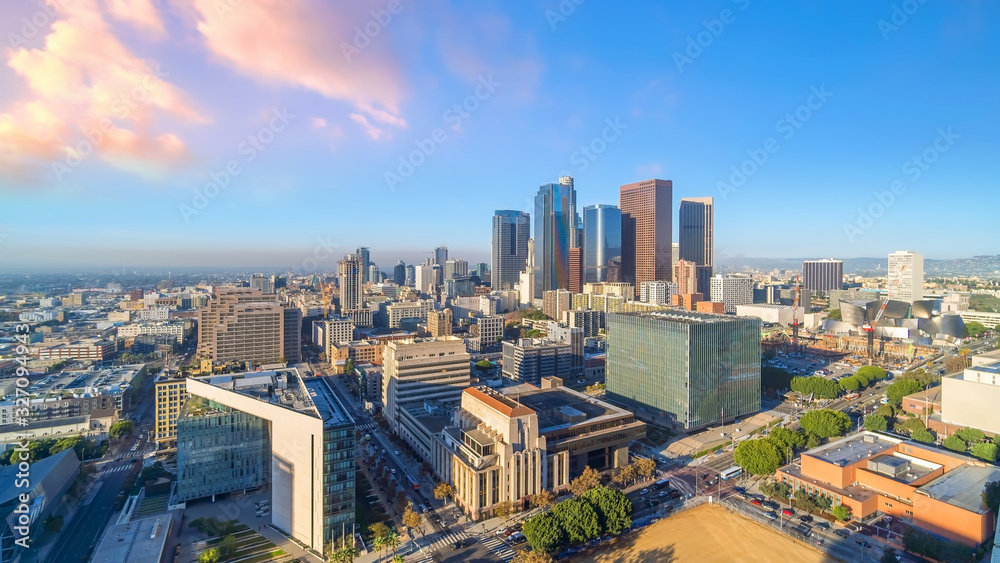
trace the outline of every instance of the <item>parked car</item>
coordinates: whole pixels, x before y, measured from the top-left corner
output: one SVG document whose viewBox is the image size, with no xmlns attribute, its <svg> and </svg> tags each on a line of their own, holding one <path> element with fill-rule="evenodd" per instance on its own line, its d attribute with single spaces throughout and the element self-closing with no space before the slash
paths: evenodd
<svg viewBox="0 0 1000 563">
<path fill-rule="evenodd" d="M 771 511 L 765 513 L 765 514 L 768 518 L 772 520 L 776 520 L 778 517 L 776 516 L 778 515 L 773 512 L 769 512 Z"/>
<path fill-rule="evenodd" d="M 640 495 L 645 495 L 649 493 L 649 490 L 647 489 L 643 489 L 640 491 Z"/>
<path fill-rule="evenodd" d="M 782 509 L 782 514 L 786 516 L 790 516 L 794 515 L 794 510 L 790 508 L 786 508 Z"/>
<path fill-rule="evenodd" d="M 760 501 L 755 498 L 750 500 L 750 503 L 756 506 L 760 506 L 762 505 L 761 501 Z"/>
<path fill-rule="evenodd" d="M 819 529 L 826 530 L 830 529 L 830 524 L 827 522 L 821 522 L 815 525 L 815 527 Z"/>
<path fill-rule="evenodd" d="M 843 529 L 838 529 L 834 531 L 834 533 L 839 536 L 846 539 L 850 534 L 849 530 Z"/>
<path fill-rule="evenodd" d="M 813 521 L 813 517 L 809 515 L 804 515 L 799 517 L 799 521 L 806 523 L 810 523 Z"/>
</svg>

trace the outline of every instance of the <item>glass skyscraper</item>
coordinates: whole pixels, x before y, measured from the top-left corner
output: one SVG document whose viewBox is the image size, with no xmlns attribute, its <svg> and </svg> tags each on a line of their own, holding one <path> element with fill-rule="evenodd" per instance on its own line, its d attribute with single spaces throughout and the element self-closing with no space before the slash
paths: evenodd
<svg viewBox="0 0 1000 563">
<path fill-rule="evenodd" d="M 558 184 L 545 184 L 540 187 L 535 197 L 534 258 L 534 299 L 541 299 L 545 290 L 566 289 L 569 285 L 569 249 L 578 247 L 577 234 L 576 195 L 572 177 L 561 177 Z"/>
<path fill-rule="evenodd" d="M 607 352 L 606 383 L 609 396 L 645 414 L 665 419 L 684 431 L 701 428 L 760 411 L 761 398 L 760 379 L 760 319 L 748 317 L 732 317 L 686 312 L 652 312 L 648 313 L 612 313 L 607 315 Z"/>
<path fill-rule="evenodd" d="M 491 248 L 491 260 L 492 264 L 491 287 L 495 289 L 512 289 L 519 281 L 519 275 L 525 269 L 528 258 L 528 240 L 530 236 L 530 215 L 521 211 L 511 210 L 497 210 L 493 217 Z M 483 271 L 480 276 L 484 275 Z"/>
<path fill-rule="evenodd" d="M 615 206 L 600 204 L 584 207 L 583 212 L 583 223 L 584 283 L 619 282 L 622 256 L 622 215 L 620 209 Z"/>
</svg>

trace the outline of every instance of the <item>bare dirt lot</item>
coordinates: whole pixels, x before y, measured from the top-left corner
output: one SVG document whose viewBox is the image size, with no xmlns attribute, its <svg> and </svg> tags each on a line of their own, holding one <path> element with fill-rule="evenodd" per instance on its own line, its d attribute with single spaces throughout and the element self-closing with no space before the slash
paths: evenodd
<svg viewBox="0 0 1000 563">
<path fill-rule="evenodd" d="M 578 560 L 585 563 L 645 563 L 726 562 L 825 563 L 837 560 L 796 542 L 774 530 L 742 517 L 718 506 L 703 505 L 662 520 L 600 552 Z"/>
</svg>

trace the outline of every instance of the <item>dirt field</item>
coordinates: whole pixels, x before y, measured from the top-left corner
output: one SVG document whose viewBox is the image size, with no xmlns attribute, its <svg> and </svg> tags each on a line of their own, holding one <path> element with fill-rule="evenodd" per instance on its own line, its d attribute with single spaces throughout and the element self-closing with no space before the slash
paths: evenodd
<svg viewBox="0 0 1000 563">
<path fill-rule="evenodd" d="M 585 563 L 635 563 L 738 562 L 825 563 L 837 560 L 796 542 L 777 532 L 717 506 L 703 505 L 657 522 L 640 533 L 618 543 L 612 548 L 578 560 Z"/>
</svg>

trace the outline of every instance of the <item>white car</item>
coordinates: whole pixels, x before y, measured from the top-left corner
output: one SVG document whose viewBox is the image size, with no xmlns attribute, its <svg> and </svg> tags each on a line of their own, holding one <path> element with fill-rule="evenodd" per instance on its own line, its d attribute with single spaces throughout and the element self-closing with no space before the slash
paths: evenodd
<svg viewBox="0 0 1000 563">
<path fill-rule="evenodd" d="M 640 495 L 645 495 L 649 493 L 649 490 L 647 489 L 643 489 L 640 491 Z"/>
</svg>

